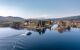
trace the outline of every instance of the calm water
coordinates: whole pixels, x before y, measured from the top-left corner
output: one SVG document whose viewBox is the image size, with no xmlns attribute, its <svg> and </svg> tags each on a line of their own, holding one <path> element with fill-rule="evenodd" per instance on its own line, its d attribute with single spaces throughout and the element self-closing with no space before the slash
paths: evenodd
<svg viewBox="0 0 80 50">
<path fill-rule="evenodd" d="M 19 30 L 21 29 L 15 29 L 7 27 L 6 28 L 4 27 L 5 28 L 0 28 L 0 50 L 80 50 L 80 29 L 78 28 L 71 28 L 71 30 L 68 30 L 60 32 L 56 30 L 53 29 L 57 26 L 53 26 L 52 28 L 48 29 L 39 30 L 29 29 L 25 29 Z"/>
</svg>

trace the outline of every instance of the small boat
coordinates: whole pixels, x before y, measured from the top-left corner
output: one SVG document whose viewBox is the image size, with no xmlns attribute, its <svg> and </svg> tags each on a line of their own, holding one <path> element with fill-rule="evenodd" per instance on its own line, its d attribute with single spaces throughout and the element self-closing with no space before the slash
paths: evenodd
<svg viewBox="0 0 80 50">
<path fill-rule="evenodd" d="M 31 35 L 33 33 L 29 32 L 25 35 Z"/>
<path fill-rule="evenodd" d="M 29 32 L 25 32 L 24 34 L 20 34 L 26 36 L 27 35 L 31 35 L 33 33 Z"/>
</svg>

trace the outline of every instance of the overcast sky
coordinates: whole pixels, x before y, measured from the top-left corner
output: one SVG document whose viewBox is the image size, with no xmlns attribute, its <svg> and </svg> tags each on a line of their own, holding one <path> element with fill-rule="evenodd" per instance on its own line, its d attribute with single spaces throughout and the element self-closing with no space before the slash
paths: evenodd
<svg viewBox="0 0 80 50">
<path fill-rule="evenodd" d="M 0 15 L 3 16 L 19 16 L 25 18 L 54 18 L 65 17 L 69 16 L 80 15 L 80 0 L 0 0 Z"/>
</svg>

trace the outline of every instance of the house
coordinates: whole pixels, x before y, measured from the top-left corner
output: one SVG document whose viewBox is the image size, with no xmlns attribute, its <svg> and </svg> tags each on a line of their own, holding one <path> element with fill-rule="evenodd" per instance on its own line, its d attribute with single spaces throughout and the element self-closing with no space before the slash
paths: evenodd
<svg viewBox="0 0 80 50">
<path fill-rule="evenodd" d="M 24 24 L 24 27 L 29 27 L 33 28 L 46 27 L 52 25 L 52 21 L 50 20 L 40 20 L 42 19 L 38 20 L 36 19 L 34 20 L 26 20 Z"/>
</svg>

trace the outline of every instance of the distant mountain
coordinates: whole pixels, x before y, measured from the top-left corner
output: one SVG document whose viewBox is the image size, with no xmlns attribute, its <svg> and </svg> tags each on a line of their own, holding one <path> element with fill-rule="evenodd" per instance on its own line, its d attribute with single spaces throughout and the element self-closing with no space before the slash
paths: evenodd
<svg viewBox="0 0 80 50">
<path fill-rule="evenodd" d="M 51 20 L 55 21 L 62 20 L 80 20 L 80 16 L 71 16 L 69 17 L 57 18 L 45 19 L 25 19 L 27 20 L 31 20 L 35 21 L 42 20 Z M 22 22 L 26 20 L 20 17 L 8 16 L 6 17 L 0 16 L 0 21 L 8 21 L 13 22 L 17 21 Z"/>
<path fill-rule="evenodd" d="M 80 16 L 69 16 L 71 17 L 65 17 L 61 19 L 70 20 L 80 20 Z"/>
<path fill-rule="evenodd" d="M 0 21 L 11 21 L 9 22 L 18 21 L 24 21 L 25 19 L 18 17 L 8 16 L 6 17 L 0 16 Z"/>
<path fill-rule="evenodd" d="M 80 20 L 80 16 L 71 16 L 69 17 L 58 18 L 56 18 L 50 19 L 54 21 L 59 20 Z"/>
</svg>

